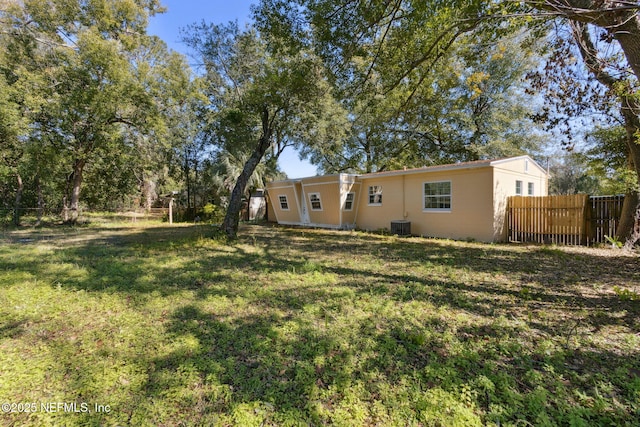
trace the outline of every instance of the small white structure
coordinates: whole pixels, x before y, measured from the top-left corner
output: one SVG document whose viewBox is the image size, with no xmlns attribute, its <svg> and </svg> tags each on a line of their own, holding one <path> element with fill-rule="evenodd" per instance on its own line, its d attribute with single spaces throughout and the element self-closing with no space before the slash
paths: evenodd
<svg viewBox="0 0 640 427">
<path fill-rule="evenodd" d="M 265 218 L 266 214 L 267 206 L 264 189 L 259 189 L 251 194 L 248 205 L 248 220 L 260 220 Z"/>
</svg>

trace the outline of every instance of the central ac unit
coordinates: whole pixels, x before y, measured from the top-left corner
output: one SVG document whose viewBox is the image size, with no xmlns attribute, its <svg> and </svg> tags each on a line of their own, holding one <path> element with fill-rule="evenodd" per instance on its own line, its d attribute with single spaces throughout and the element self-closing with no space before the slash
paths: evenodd
<svg viewBox="0 0 640 427">
<path fill-rule="evenodd" d="M 407 236 L 411 235 L 411 222 L 404 220 L 399 220 L 395 221 L 391 221 L 391 234 L 402 236 Z"/>
</svg>

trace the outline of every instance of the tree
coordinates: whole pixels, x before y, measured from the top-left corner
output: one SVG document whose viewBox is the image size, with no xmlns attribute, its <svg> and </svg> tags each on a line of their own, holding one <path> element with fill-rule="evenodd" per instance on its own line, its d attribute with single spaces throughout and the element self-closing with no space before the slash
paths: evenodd
<svg viewBox="0 0 640 427">
<path fill-rule="evenodd" d="M 20 105 L 14 101 L 17 95 L 13 87 L 7 84 L 6 80 L 4 75 L 0 74 L 0 140 L 2 144 L 0 147 L 0 176 L 7 178 L 12 176 L 15 177 L 17 187 L 14 206 L 14 216 L 13 221 L 15 225 L 19 225 L 20 219 L 20 210 L 23 188 L 24 186 L 22 176 L 18 170 L 18 166 L 23 154 L 24 149 L 21 139 L 24 132 L 24 126 L 20 111 Z"/>
<path fill-rule="evenodd" d="M 28 130 L 31 123 L 31 117 L 39 111 L 43 101 L 41 97 L 33 95 L 31 89 L 40 85 L 40 79 L 36 78 L 30 71 L 35 63 L 36 51 L 29 41 L 19 37 L 14 37 L 10 31 L 12 22 L 8 13 L 11 3 L 0 3 L 0 142 L 0 175 L 5 179 L 15 179 L 15 202 L 13 206 L 14 215 L 13 222 L 19 226 L 22 197 L 24 188 L 23 176 L 20 169 L 20 164 L 24 159 L 27 143 Z M 21 56 L 18 52 L 21 48 L 29 51 L 32 56 Z M 20 59 L 25 60 L 17 70 L 12 64 Z"/>
<path fill-rule="evenodd" d="M 228 151 L 217 151 L 206 171 L 211 188 L 224 207 L 228 206 L 229 196 L 232 192 L 235 186 L 237 177 L 240 175 L 251 153 L 245 152 L 239 152 L 235 154 Z M 248 197 L 253 190 L 264 188 L 266 182 L 273 180 L 285 179 L 287 175 L 279 170 L 276 159 L 271 157 L 271 159 L 268 152 L 265 157 L 264 161 L 260 162 L 248 180 L 243 196 Z"/>
<path fill-rule="evenodd" d="M 630 160 L 629 166 L 635 169 L 637 186 L 633 190 L 628 192 L 623 207 L 620 221 L 616 235 L 626 241 L 627 248 L 631 248 L 640 238 L 640 229 L 635 229 L 635 224 L 640 223 L 640 197 L 638 193 L 640 186 L 640 103 L 638 99 L 638 80 L 640 74 L 635 74 L 635 78 L 630 80 L 626 77 L 616 77 L 609 73 L 591 38 L 591 34 L 585 23 L 578 21 L 572 23 L 574 37 L 586 66 L 596 79 L 612 93 L 616 95 L 619 101 L 619 110 L 622 117 L 626 134 L 625 138 Z M 634 59 L 632 50 L 640 47 L 640 28 L 637 28 L 637 47 L 628 39 L 627 35 L 620 36 L 616 31 L 612 35 L 609 30 L 605 30 L 607 34 L 617 39 L 623 49 L 627 46 L 625 53 L 630 61 L 636 60 L 640 61 L 640 55 Z M 635 72 L 640 73 L 640 67 L 634 68 L 633 64 L 629 62 Z M 629 26 L 622 24 L 621 28 Z M 626 29 L 633 31 L 634 27 Z M 636 15 L 635 20 L 639 20 Z"/>
<path fill-rule="evenodd" d="M 39 102 L 24 102 L 22 109 L 30 115 L 31 124 L 28 139 L 42 148 L 49 145 L 56 150 L 40 150 L 56 153 L 70 168 L 66 178 L 65 211 L 71 210 L 70 222 L 77 219 L 82 184 L 87 165 L 94 161 L 99 150 L 115 152 L 129 144 L 127 128 L 135 128 L 144 134 L 157 124 L 158 106 L 148 88 L 148 81 L 140 80 L 140 65 L 133 60 L 135 52 L 151 40 L 145 33 L 148 16 L 161 11 L 158 0 L 124 0 L 87 2 L 55 0 L 29 0 L 19 3 L 11 3 L 2 12 L 5 34 L 11 61 L 4 64 L 5 75 L 11 76 L 11 86 L 27 87 L 25 99 L 35 99 Z M 38 104 L 47 108 L 29 108 Z"/>
<path fill-rule="evenodd" d="M 414 81 L 410 79 L 385 94 L 377 74 L 371 73 L 365 83 L 355 90 L 341 90 L 350 113 L 351 132 L 341 145 L 337 140 L 327 147 L 316 147 L 310 158 L 326 172 L 371 172 L 384 170 L 509 156 L 537 152 L 543 140 L 534 135 L 542 133 L 530 118 L 535 110 L 525 99 L 522 80 L 525 73 L 530 68 L 533 56 L 532 50 L 522 47 L 522 37 L 503 39 L 479 54 L 478 38 L 467 34 L 459 40 L 443 60 L 431 69 L 419 88 L 414 90 Z M 351 66 L 355 73 L 365 73 L 368 69 L 355 59 Z"/>
<path fill-rule="evenodd" d="M 332 98 L 331 89 L 324 76 L 322 65 L 315 56 L 305 50 L 289 55 L 272 55 L 266 42 L 255 29 L 240 30 L 237 24 L 231 23 L 225 26 L 202 23 L 188 28 L 185 40 L 195 51 L 203 64 L 207 81 L 212 126 L 210 137 L 220 148 L 234 153 L 245 152 L 249 155 L 233 187 L 222 228 L 228 237 L 233 238 L 237 235 L 242 198 L 250 178 L 267 153 L 271 151 L 271 156 L 276 160 L 286 146 L 301 146 L 331 139 L 341 131 L 339 121 L 330 120 L 340 116 L 335 112 L 341 110 Z"/>
<path fill-rule="evenodd" d="M 600 177 L 594 173 L 589 164 L 589 159 L 585 153 L 562 151 L 551 157 L 549 167 L 550 176 L 549 179 L 549 194 L 554 195 L 579 194 L 579 193 L 597 195 L 602 193 L 602 186 Z"/>
</svg>

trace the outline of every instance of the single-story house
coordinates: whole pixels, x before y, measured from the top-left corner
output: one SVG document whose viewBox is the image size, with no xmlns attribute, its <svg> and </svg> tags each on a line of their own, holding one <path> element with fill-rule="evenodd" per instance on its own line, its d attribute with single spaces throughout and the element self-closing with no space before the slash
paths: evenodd
<svg viewBox="0 0 640 427">
<path fill-rule="evenodd" d="M 372 230 L 387 229 L 425 236 L 458 239 L 472 239 L 488 242 L 505 241 L 507 231 L 505 226 L 507 197 L 516 195 L 529 196 L 546 196 L 548 192 L 548 173 L 528 155 L 510 158 L 478 161 L 365 174 L 338 174 L 280 181 L 269 183 L 266 188 L 276 221 L 280 224 L 341 229 L 357 229 Z"/>
</svg>

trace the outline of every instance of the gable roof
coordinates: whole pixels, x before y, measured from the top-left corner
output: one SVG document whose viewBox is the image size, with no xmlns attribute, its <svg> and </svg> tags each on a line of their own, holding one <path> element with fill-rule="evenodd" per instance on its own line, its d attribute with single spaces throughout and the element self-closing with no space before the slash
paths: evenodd
<svg viewBox="0 0 640 427">
<path fill-rule="evenodd" d="M 492 166 L 497 166 L 501 164 L 521 159 L 528 159 L 532 165 L 533 165 L 546 175 L 549 175 L 548 171 L 542 167 L 542 166 L 529 156 L 527 155 L 522 155 L 524 156 L 513 157 L 493 160 L 491 163 Z"/>
</svg>

